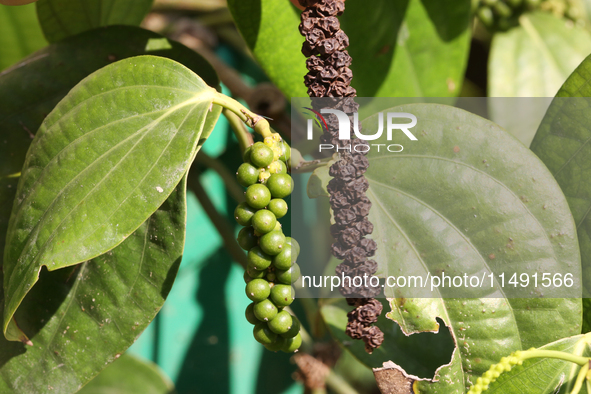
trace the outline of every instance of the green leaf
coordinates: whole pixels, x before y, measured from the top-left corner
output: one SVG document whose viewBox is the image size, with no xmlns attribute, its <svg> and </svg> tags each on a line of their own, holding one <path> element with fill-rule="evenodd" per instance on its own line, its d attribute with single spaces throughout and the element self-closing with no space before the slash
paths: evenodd
<svg viewBox="0 0 591 394">
<path fill-rule="evenodd" d="M 572 24 L 547 13 L 525 14 L 520 17 L 520 25 L 506 32 L 496 33 L 492 43 L 489 64 L 489 97 L 553 97 L 566 79 L 572 72 L 591 51 L 591 34 L 587 31 Z"/>
<path fill-rule="evenodd" d="M 588 267 L 591 262 L 591 219 L 589 215 L 591 208 L 591 187 L 590 183 L 591 175 L 588 170 L 591 159 L 591 153 L 588 142 L 591 138 L 589 113 L 588 109 L 591 92 L 591 84 L 589 80 L 591 73 L 591 58 L 588 57 L 572 74 L 557 93 L 557 97 L 553 100 L 541 124 L 531 145 L 532 151 L 537 154 L 550 170 L 565 194 L 575 220 L 581 253 L 583 272 L 584 295 L 589 298 L 591 291 L 588 286 L 591 275 L 591 271 Z"/>
<path fill-rule="evenodd" d="M 20 6 L 6 6 L 0 5 L 0 71 L 12 65 L 31 53 L 43 47 L 47 44 L 37 20 L 34 4 Z"/>
<path fill-rule="evenodd" d="M 352 69 L 354 76 L 352 84 L 360 97 L 383 96 L 400 97 L 425 96 L 453 96 L 459 91 L 467 58 L 470 38 L 470 1 L 415 0 L 396 2 L 386 0 L 372 1 L 370 7 L 364 0 L 347 0 L 345 13 L 339 18 L 343 29 L 350 39 L 349 52 L 353 58 Z M 304 39 L 299 33 L 300 11 L 286 2 L 271 0 L 229 0 L 228 4 L 238 28 L 257 59 L 272 81 L 289 97 L 307 97 L 306 90 L 303 84 L 303 78 L 306 73 L 305 58 L 300 52 Z"/>
<path fill-rule="evenodd" d="M 43 32 L 48 41 L 55 42 L 91 29 L 112 25 L 139 25 L 150 10 L 153 0 L 38 0 L 37 5 L 37 12 Z"/>
<path fill-rule="evenodd" d="M 544 165 L 526 148 L 495 124 L 463 110 L 437 104 L 417 104 L 397 107 L 390 112 L 408 112 L 417 116 L 417 141 L 410 141 L 401 133 L 391 141 L 382 140 L 374 143 L 399 143 L 405 145 L 402 153 L 390 154 L 373 150 L 367 155 L 370 165 L 366 175 L 370 186 L 367 194 L 372 203 L 369 219 L 374 225 L 373 237 L 378 246 L 375 258 L 379 265 L 377 274 L 382 277 L 403 275 L 435 275 L 443 270 L 448 275 L 462 275 L 494 271 L 500 273 L 571 272 L 575 278 L 580 277 L 581 269 L 575 227 L 566 201 L 558 185 Z M 397 322 L 407 335 L 439 329 L 438 317 L 451 329 L 456 346 L 451 365 L 442 367 L 435 376 L 439 383 L 420 382 L 421 393 L 461 392 L 493 363 L 513 351 L 542 345 L 563 337 L 581 333 L 581 300 L 566 298 L 491 298 L 469 299 L 443 298 L 392 298 L 389 318 Z M 432 351 L 425 341 L 417 341 L 411 359 L 429 358 Z M 377 130 L 378 117 L 373 115 L 362 123 L 365 130 Z M 487 292 L 488 296 L 506 293 L 498 285 Z M 393 289 L 386 288 L 387 295 L 397 297 Z M 408 338 L 401 336 L 392 340 L 405 342 Z M 440 296 L 451 296 L 441 290 Z"/>
<path fill-rule="evenodd" d="M 332 163 L 331 161 L 329 164 L 316 168 L 311 175 L 307 183 L 307 193 L 308 197 L 312 199 L 317 198 L 323 196 L 328 197 L 327 187 L 328 183 L 332 177 L 329 174 L 329 168 Z"/>
<path fill-rule="evenodd" d="M 198 144 L 215 92 L 196 75 L 179 63 L 161 57 L 145 56 L 119 61 L 92 74 L 72 89 L 43 122 L 27 154 L 8 228 L 4 256 L 5 293 L 4 330 L 7 336 L 8 323 L 24 297 L 37 280 L 41 268 L 45 266 L 51 271 L 76 264 L 99 256 L 121 243 L 163 203 L 186 172 L 198 148 Z M 8 339 L 19 340 L 9 335 Z"/>
<path fill-rule="evenodd" d="M 172 40 L 168 40 L 157 34 L 140 28 L 128 26 L 113 26 L 87 32 L 51 45 L 35 53 L 13 68 L 0 73 L 0 129 L 3 135 L 11 135 L 0 142 L 0 150 L 8 153 L 0 155 L 0 179 L 8 175 L 20 172 L 32 138 L 44 119 L 64 96 L 79 82 L 91 73 L 117 60 L 140 55 L 148 54 L 171 58 L 181 63 L 196 73 L 210 86 L 217 86 L 219 81 L 215 72 L 207 61 L 190 49 Z M 171 48 L 162 50 L 147 50 L 148 45 L 165 39 Z M 0 236 L 0 243 L 4 241 L 4 236 Z"/>
<path fill-rule="evenodd" d="M 492 43 L 489 64 L 489 97 L 553 97 L 561 85 L 570 74 L 591 51 L 591 35 L 588 31 L 569 22 L 547 13 L 540 12 L 532 14 L 526 14 L 521 17 L 519 26 L 508 31 L 496 33 Z M 542 101 L 518 101 L 495 99 L 489 101 L 489 111 L 491 120 L 503 126 L 528 147 L 531 142 L 547 108 Z M 518 115 L 514 112 L 517 105 L 520 109 Z"/>
<path fill-rule="evenodd" d="M 27 295 L 16 314 L 21 329 L 31 337 L 35 346 L 26 346 L 0 338 L 0 392 L 36 393 L 74 393 L 108 364 L 116 359 L 133 343 L 154 317 L 163 304 L 175 278 L 182 256 L 185 234 L 186 207 L 185 194 L 186 183 L 184 179 L 163 205 L 144 223 L 121 244 L 109 252 L 92 260 L 76 266 L 51 272 L 42 269 L 39 281 Z"/>
<path fill-rule="evenodd" d="M 77 393 L 82 394 L 112 394 L 116 393 L 127 394 L 170 394 L 175 391 L 173 384 L 156 365 L 150 362 L 141 360 L 128 354 L 124 354 L 118 359 L 102 371 L 97 377 L 92 380 Z"/>
<path fill-rule="evenodd" d="M 72 88 L 90 73 L 109 64 L 114 60 L 145 54 L 151 54 L 171 58 L 182 63 L 202 77 L 209 86 L 217 86 L 219 82 L 215 71 L 204 59 L 193 51 L 174 41 L 169 41 L 171 49 L 146 52 L 145 47 L 154 40 L 165 39 L 158 34 L 134 27 L 118 26 L 91 31 L 49 46 L 34 54 L 15 67 L 0 73 L 0 118 L 2 122 L 0 128 L 2 135 L 11 136 L 0 141 L 0 253 L 4 249 L 6 231 L 15 194 L 18 178 L 9 176 L 20 172 L 33 136 L 46 116 L 67 93 Z M 0 265 L 4 254 L 0 254 Z"/>
<path fill-rule="evenodd" d="M 67 284 L 73 285 L 74 277 L 66 284 L 59 278 L 69 272 L 65 270 L 42 274 L 40 285 L 51 289 L 44 293 L 27 296 L 17 315 L 22 328 L 31 336 L 35 346 L 28 347 L 0 338 L 0 392 L 6 392 L 22 377 L 38 368 L 30 361 L 44 357 L 40 362 L 51 365 L 47 373 L 34 373 L 28 387 L 35 387 L 23 393 L 56 392 L 49 389 L 62 380 L 65 393 L 74 391 L 130 345 L 148 324 L 162 305 L 176 273 L 176 266 L 182 252 L 182 244 L 163 238 L 148 245 L 148 250 L 167 246 L 169 258 L 159 258 L 157 265 L 149 260 L 135 278 L 125 265 L 136 266 L 143 248 L 128 248 L 131 244 L 122 243 L 110 253 L 128 257 L 112 262 L 109 271 L 118 272 L 122 269 L 126 273 L 127 284 L 121 285 L 122 279 L 116 275 L 105 276 L 105 269 L 99 270 L 95 267 L 101 260 L 93 260 L 91 267 L 97 274 L 79 284 L 76 292 L 69 290 Z M 121 26 L 105 28 L 83 34 L 50 46 L 12 69 L 0 74 L 0 114 L 2 134 L 10 137 L 0 141 L 0 250 L 4 249 L 6 229 L 18 178 L 4 178 L 8 175 L 20 171 L 31 140 L 29 133 L 37 130 L 46 114 L 85 76 L 117 59 L 143 54 L 147 42 L 153 39 L 162 40 L 161 36 L 138 28 Z M 104 316 L 129 317 L 123 324 L 101 326 L 89 320 L 88 309 L 83 310 L 78 306 L 87 301 L 85 294 L 103 293 L 103 286 L 112 289 L 119 300 L 128 297 L 134 280 L 138 289 L 150 284 L 145 297 L 140 295 L 129 302 L 103 310 Z M 180 61 L 202 76 L 210 86 L 218 85 L 217 77 L 209 64 L 194 52 L 171 40 L 172 49 L 150 52 Z M 180 196 L 173 194 L 166 203 L 174 208 L 165 215 L 160 213 L 153 215 L 155 228 L 165 227 L 175 219 L 180 225 L 172 231 L 175 238 L 184 237 L 184 205 L 176 207 Z M 208 125 L 202 133 L 200 145 L 212 130 L 219 108 L 208 117 Z M 94 351 L 94 359 L 87 366 L 79 362 L 78 355 Z M 69 333 L 77 330 L 78 341 L 60 334 L 70 325 Z M 43 324 L 57 319 L 67 309 L 61 324 Z M 60 353 L 59 349 L 74 345 L 71 353 Z M 4 305 L 3 290 L 0 294 L 0 316 Z M 57 368 L 61 363 L 70 366 L 66 372 L 61 367 Z M 103 337 L 117 340 L 101 341 Z M 43 311 L 43 317 L 39 317 L 38 310 Z M 73 307 L 65 309 L 69 301 Z M 0 271 L 0 287 L 3 281 Z"/>
<path fill-rule="evenodd" d="M 500 377 L 490 385 L 487 394 L 520 394 L 524 393 L 551 394 L 557 393 L 562 388 L 561 392 L 570 393 L 579 369 L 578 365 L 558 359 L 542 358 L 526 359 L 521 366 L 514 366 L 511 371 L 502 373 Z M 577 335 L 556 341 L 541 347 L 540 349 L 561 351 L 566 353 L 589 356 L 588 345 L 588 339 L 583 335 Z M 580 394 L 587 393 L 584 384 Z"/>
</svg>

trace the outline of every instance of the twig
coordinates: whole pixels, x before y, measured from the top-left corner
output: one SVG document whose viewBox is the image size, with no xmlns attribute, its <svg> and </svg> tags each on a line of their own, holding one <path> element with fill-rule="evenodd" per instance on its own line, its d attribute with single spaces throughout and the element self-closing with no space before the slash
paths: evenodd
<svg viewBox="0 0 591 394">
<path fill-rule="evenodd" d="M 330 370 L 325 382 L 327 386 L 334 392 L 338 394 L 359 394 L 357 390 L 356 390 L 346 381 L 339 375 L 332 370 Z"/>
<path fill-rule="evenodd" d="M 246 269 L 247 262 L 246 255 L 237 242 L 235 238 L 233 228 L 224 217 L 218 213 L 216 209 L 199 180 L 198 174 L 188 177 L 189 188 L 193 191 L 209 218 L 220 234 L 222 238 L 226 248 L 235 261 L 242 265 Z"/>
<path fill-rule="evenodd" d="M 232 112 L 238 116 L 245 124 L 252 128 L 263 137 L 267 137 L 272 135 L 269 123 L 265 118 L 251 111 L 235 99 L 220 93 L 215 93 L 213 99 L 213 104 L 219 105 Z"/>
<path fill-rule="evenodd" d="M 253 144 L 253 137 L 251 133 L 249 133 L 244 124 L 238 116 L 233 112 L 225 108 L 222 112 L 227 119 L 239 143 L 240 149 L 243 154 L 246 148 Z"/>
<path fill-rule="evenodd" d="M 296 173 L 301 173 L 312 172 L 316 169 L 320 167 L 326 166 L 331 160 L 334 160 L 332 156 L 327 158 L 309 161 L 305 161 L 300 164 L 296 167 L 292 167 L 292 171 Z"/>
<path fill-rule="evenodd" d="M 235 178 L 235 177 L 221 161 L 210 156 L 201 151 L 197 154 L 195 162 L 209 168 L 216 172 L 222 179 L 228 192 L 234 201 L 239 203 L 244 201 L 244 190 L 238 183 Z"/>
</svg>

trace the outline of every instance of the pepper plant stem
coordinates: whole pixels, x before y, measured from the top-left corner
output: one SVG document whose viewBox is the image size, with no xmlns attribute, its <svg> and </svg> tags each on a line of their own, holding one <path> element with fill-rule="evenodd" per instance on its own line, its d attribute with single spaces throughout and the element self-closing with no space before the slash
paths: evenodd
<svg viewBox="0 0 591 394">
<path fill-rule="evenodd" d="M 586 364 L 582 366 L 576 379 L 575 384 L 571 392 L 571 394 L 577 394 L 579 393 L 586 378 L 587 373 L 589 370 L 589 362 L 586 363 Z"/>
<path fill-rule="evenodd" d="M 240 117 L 233 112 L 225 108 L 222 112 L 227 119 L 239 143 L 240 149 L 243 154 L 247 148 L 253 144 L 253 138 L 251 133 L 249 133 L 245 126 Z"/>
<path fill-rule="evenodd" d="M 583 366 L 589 363 L 589 358 L 578 356 L 560 351 L 548 350 L 529 350 L 525 351 L 522 351 L 519 357 L 523 360 L 533 358 L 551 358 L 558 359 L 574 363 Z"/>
<path fill-rule="evenodd" d="M 263 137 L 268 137 L 272 135 L 269 123 L 266 119 L 252 112 L 236 100 L 221 93 L 217 92 L 214 93 L 213 104 L 219 105 L 229 110 L 235 114 L 246 124 L 253 129 Z"/>
</svg>

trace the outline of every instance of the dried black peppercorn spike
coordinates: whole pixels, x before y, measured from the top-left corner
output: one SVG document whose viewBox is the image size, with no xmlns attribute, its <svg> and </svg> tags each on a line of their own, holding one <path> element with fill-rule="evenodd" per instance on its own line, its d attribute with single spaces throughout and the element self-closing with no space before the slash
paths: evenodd
<svg viewBox="0 0 591 394">
<path fill-rule="evenodd" d="M 334 214 L 335 224 L 331 226 L 331 234 L 336 241 L 331 245 L 331 253 L 344 262 L 336 267 L 336 274 L 345 278 L 339 290 L 356 309 L 350 312 L 346 332 L 352 339 L 362 339 L 369 354 L 383 342 L 384 336 L 380 329 L 372 324 L 376 322 L 382 311 L 382 304 L 373 298 L 381 292 L 380 288 L 357 286 L 352 278 L 373 275 L 377 269 L 377 263 L 367 258 L 374 255 L 377 248 L 375 241 L 363 237 L 373 232 L 373 226 L 367 217 L 371 208 L 371 203 L 365 194 L 370 185 L 364 175 L 370 165 L 364 153 L 353 151 L 349 153 L 341 148 L 365 144 L 361 139 L 343 140 L 338 139 L 338 119 L 332 114 L 325 114 L 328 129 L 320 138 L 321 144 L 330 144 L 340 149 L 340 159 L 329 168 L 329 175 L 334 178 L 329 181 L 327 189 L 330 195 L 330 204 Z M 345 6 L 344 0 L 299 0 L 300 4 L 306 8 L 301 15 L 300 32 L 305 38 L 301 52 L 307 57 L 306 66 L 309 71 L 304 79 L 310 97 L 332 98 L 331 107 L 342 111 L 349 115 L 351 125 L 355 127 L 353 114 L 358 110 L 358 105 L 353 98 L 357 95 L 355 89 L 350 86 L 353 74 L 349 67 L 353 61 L 345 49 L 349 44 L 349 38 L 341 29 L 337 16 L 343 13 Z M 312 106 L 317 110 L 318 103 L 313 102 Z"/>
</svg>

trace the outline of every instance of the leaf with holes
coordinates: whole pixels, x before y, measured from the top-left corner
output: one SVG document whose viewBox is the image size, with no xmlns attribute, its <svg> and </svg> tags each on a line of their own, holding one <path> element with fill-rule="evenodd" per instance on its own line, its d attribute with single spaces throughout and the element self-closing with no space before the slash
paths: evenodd
<svg viewBox="0 0 591 394">
<path fill-rule="evenodd" d="M 186 172 L 198 148 L 198 144 L 215 92 L 196 75 L 180 64 L 164 58 L 145 56 L 120 61 L 93 73 L 74 88 L 45 119 L 30 148 L 23 168 L 7 233 L 4 255 L 4 333 L 10 341 L 21 339 L 11 334 L 14 329 L 11 319 L 22 300 L 37 280 L 39 272 L 44 265 L 51 271 L 83 262 L 105 253 L 122 242 L 146 220 L 166 199 Z"/>
<path fill-rule="evenodd" d="M 379 265 L 377 274 L 381 277 L 405 275 L 436 275 L 444 271 L 448 276 L 490 272 L 571 272 L 575 278 L 580 277 L 581 267 L 575 227 L 565 198 L 551 174 L 535 155 L 495 124 L 463 110 L 437 104 L 416 104 L 397 107 L 388 111 L 413 113 L 417 118 L 418 141 L 410 141 L 401 133 L 388 142 L 385 138 L 374 143 L 400 143 L 405 147 L 403 152 L 395 153 L 373 150 L 367 155 L 370 165 L 366 175 L 369 182 L 368 196 L 372 203 L 369 219 L 374 225 L 373 237 L 378 246 L 375 258 Z M 394 288 L 385 288 L 391 307 L 386 317 L 398 323 L 405 334 L 394 339 L 402 346 L 415 334 L 440 330 L 438 318 L 449 328 L 456 346 L 451 365 L 443 365 L 434 376 L 438 382 L 418 381 L 421 393 L 461 392 L 494 362 L 515 350 L 537 347 L 564 337 L 578 334 L 581 329 L 581 300 L 569 298 L 501 298 L 506 290 L 497 284 L 481 295 L 495 298 L 465 299 L 451 298 L 454 294 L 441 288 L 434 296 L 443 298 L 399 298 Z M 399 360 L 402 367 L 424 357 L 426 363 L 432 351 L 429 341 L 414 341 L 414 353 Z M 363 120 L 363 130 L 378 129 L 378 115 Z M 539 322 L 544 322 L 544 329 L 540 331 Z"/>
<path fill-rule="evenodd" d="M 352 83 L 360 97 L 402 97 L 425 96 L 444 97 L 456 95 L 460 88 L 467 59 L 470 39 L 470 1 L 408 0 L 394 2 L 387 0 L 372 1 L 370 7 L 364 0 L 347 0 L 345 13 L 339 17 L 342 29 L 350 38 L 349 52 L 354 60 L 351 66 L 354 76 Z M 304 39 L 299 33 L 300 11 L 286 1 L 268 0 L 229 0 L 228 4 L 238 28 L 257 59 L 270 78 L 283 92 L 287 97 L 307 97 L 306 89 L 303 85 L 303 78 L 306 73 L 305 58 L 300 52 Z"/>
<path fill-rule="evenodd" d="M 112 25 L 139 25 L 150 10 L 153 0 L 38 0 L 37 5 L 37 12 L 43 32 L 48 41 L 55 42 L 91 29 Z"/>
</svg>

